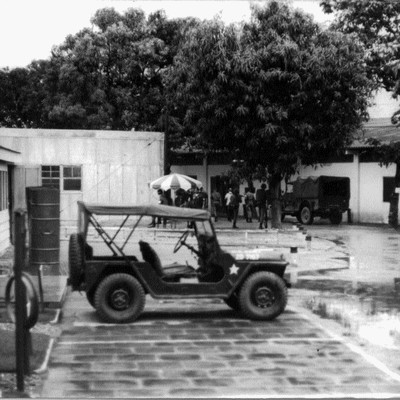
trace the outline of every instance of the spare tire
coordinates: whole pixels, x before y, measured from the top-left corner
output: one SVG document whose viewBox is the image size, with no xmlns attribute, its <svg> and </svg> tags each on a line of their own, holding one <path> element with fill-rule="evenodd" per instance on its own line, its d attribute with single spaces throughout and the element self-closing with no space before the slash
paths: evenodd
<svg viewBox="0 0 400 400">
<path fill-rule="evenodd" d="M 82 235 L 77 233 L 75 233 L 70 235 L 69 244 L 69 284 L 72 286 L 73 290 L 79 289 L 80 285 L 84 280 L 84 241 Z"/>
</svg>

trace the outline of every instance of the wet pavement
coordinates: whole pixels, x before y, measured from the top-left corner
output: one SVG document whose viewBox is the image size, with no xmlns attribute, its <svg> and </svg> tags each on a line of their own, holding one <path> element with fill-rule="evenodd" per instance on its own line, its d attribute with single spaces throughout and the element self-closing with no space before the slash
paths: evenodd
<svg viewBox="0 0 400 400">
<path fill-rule="evenodd" d="M 240 245 L 259 247 L 276 247 L 293 259 L 288 269 L 295 282 L 289 292 L 288 308 L 277 320 L 270 322 L 257 322 L 244 320 L 219 300 L 160 301 L 148 298 L 143 315 L 135 323 L 122 326 L 102 324 L 84 296 L 77 293 L 70 294 L 64 307 L 62 325 L 63 333 L 52 352 L 48 374 L 41 395 L 47 397 L 287 397 L 295 396 L 340 397 L 398 397 L 400 393 L 400 332 L 398 310 L 400 301 L 395 283 L 400 276 L 397 265 L 400 254 L 400 235 L 390 227 L 349 225 L 333 226 L 319 222 L 306 228 L 313 239 L 310 244 L 304 241 L 305 233 L 290 233 L 284 237 L 275 231 L 266 232 L 262 243 L 243 241 L 244 231 L 233 232 L 225 222 L 217 224 L 222 245 L 232 250 Z M 295 242 L 299 252 L 291 255 L 289 246 Z M 290 221 L 285 227 L 291 229 Z"/>
<path fill-rule="evenodd" d="M 243 319 L 221 302 L 204 300 L 166 301 L 148 300 L 143 314 L 135 323 L 123 325 L 102 324 L 83 296 L 73 292 L 68 298 L 64 308 L 63 333 L 53 350 L 48 375 L 40 396 L 54 398 L 97 397 L 171 397 L 176 398 L 213 397 L 257 398 L 301 396 L 336 397 L 394 397 L 400 393 L 400 375 L 390 370 L 345 337 L 336 334 L 320 324 L 318 318 L 294 307 L 289 307 L 277 320 L 270 322 L 256 322 Z"/>
<path fill-rule="evenodd" d="M 336 226 L 317 221 L 300 233 L 292 229 L 296 220 L 284 223 L 284 231 L 258 231 L 256 227 L 239 220 L 239 230 L 233 231 L 225 220 L 216 225 L 221 243 L 228 250 L 236 250 L 242 247 L 260 247 L 277 248 L 292 260 L 287 270 L 294 286 L 289 291 L 288 309 L 276 321 L 265 323 L 244 320 L 220 301 L 190 300 L 183 302 L 163 302 L 148 298 L 143 316 L 133 324 L 118 326 L 101 323 L 83 294 L 68 293 L 60 328 L 64 330 L 53 349 L 43 391 L 35 394 L 40 397 L 286 397 L 294 396 L 343 397 L 349 395 L 361 397 L 398 397 L 400 393 L 400 304 L 399 283 L 400 235 L 389 226 L 343 225 Z M 165 247 L 173 246 L 178 238 L 160 230 L 143 232 L 157 240 L 163 235 Z M 289 253 L 294 243 L 299 252 Z M 179 254 L 184 258 L 191 257 L 182 250 Z M 307 234 L 313 238 L 310 242 L 304 241 Z"/>
</svg>

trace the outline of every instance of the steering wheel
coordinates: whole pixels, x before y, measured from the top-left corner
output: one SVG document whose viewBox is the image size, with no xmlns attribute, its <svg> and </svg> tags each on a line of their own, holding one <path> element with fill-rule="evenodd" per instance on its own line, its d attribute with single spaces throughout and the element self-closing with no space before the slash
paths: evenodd
<svg viewBox="0 0 400 400">
<path fill-rule="evenodd" d="M 188 230 L 184 232 L 178 240 L 178 241 L 175 246 L 173 252 L 175 253 L 184 245 L 186 245 L 186 240 L 190 232 Z"/>
</svg>

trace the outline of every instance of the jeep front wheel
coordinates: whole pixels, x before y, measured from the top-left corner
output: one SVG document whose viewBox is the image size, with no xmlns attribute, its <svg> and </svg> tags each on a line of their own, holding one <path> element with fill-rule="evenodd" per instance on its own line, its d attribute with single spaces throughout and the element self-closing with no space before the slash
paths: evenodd
<svg viewBox="0 0 400 400">
<path fill-rule="evenodd" d="M 261 271 L 253 274 L 248 277 L 242 286 L 239 293 L 239 300 L 240 310 L 246 318 L 257 320 L 272 320 L 282 313 L 286 307 L 288 296 L 287 291 L 287 287 L 283 279 L 274 273 L 266 271 Z"/>
<path fill-rule="evenodd" d="M 313 217 L 312 212 L 309 206 L 305 205 L 303 206 L 302 206 L 299 213 L 299 217 L 300 223 L 304 224 L 305 225 L 311 225 L 313 222 Z"/>
<path fill-rule="evenodd" d="M 117 273 L 108 276 L 101 281 L 95 292 L 94 301 L 95 308 L 98 314 L 103 321 L 113 323 L 126 323 L 135 321 L 143 310 L 145 303 L 145 293 L 143 288 L 136 278 L 128 274 L 121 273 Z"/>
</svg>

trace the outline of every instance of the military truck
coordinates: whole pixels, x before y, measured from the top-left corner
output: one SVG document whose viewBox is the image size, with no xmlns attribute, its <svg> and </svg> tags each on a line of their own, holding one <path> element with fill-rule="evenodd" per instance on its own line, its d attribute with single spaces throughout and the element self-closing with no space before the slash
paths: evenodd
<svg viewBox="0 0 400 400">
<path fill-rule="evenodd" d="M 350 187 L 350 179 L 346 177 L 319 176 L 317 177 L 297 178 L 297 180 L 288 183 L 286 193 L 283 194 L 282 209 L 282 220 L 287 215 L 297 217 L 298 221 L 303 224 L 308 225 L 312 224 L 315 217 L 328 218 L 332 224 L 341 224 L 343 213 L 349 211 Z"/>
</svg>

